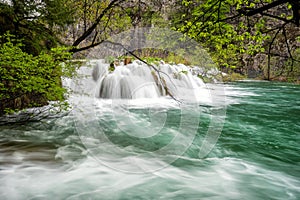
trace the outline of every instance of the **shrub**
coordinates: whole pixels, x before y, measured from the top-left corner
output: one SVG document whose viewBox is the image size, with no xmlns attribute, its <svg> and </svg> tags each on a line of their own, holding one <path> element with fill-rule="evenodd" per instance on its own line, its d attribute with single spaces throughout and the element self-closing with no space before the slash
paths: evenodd
<svg viewBox="0 0 300 200">
<path fill-rule="evenodd" d="M 69 77 L 73 75 L 75 70 L 71 67 L 70 63 L 64 61 L 71 59 L 71 54 L 63 47 L 54 48 L 47 52 L 42 52 L 37 56 L 33 56 L 21 50 L 22 42 L 14 39 L 14 36 L 7 34 L 4 36 L 0 36 L 1 41 L 5 41 L 0 44 L 0 115 L 6 114 L 9 112 L 14 112 L 26 108 L 37 107 L 47 105 L 49 101 L 63 101 L 66 90 L 62 87 L 61 80 L 61 76 L 67 76 Z"/>
</svg>

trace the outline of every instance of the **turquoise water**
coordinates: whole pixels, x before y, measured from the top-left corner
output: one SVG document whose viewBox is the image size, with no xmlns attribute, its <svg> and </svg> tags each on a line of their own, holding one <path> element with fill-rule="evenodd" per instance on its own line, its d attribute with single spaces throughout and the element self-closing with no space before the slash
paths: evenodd
<svg viewBox="0 0 300 200">
<path fill-rule="evenodd" d="M 47 119 L 43 122 L 14 126 L 0 126 L 0 189 L 1 199 L 300 199 L 300 193 L 300 86 L 289 84 L 261 82 L 239 82 L 226 85 L 226 106 L 202 105 L 190 108 L 185 114 L 185 107 L 179 107 L 163 100 L 142 105 L 113 109 L 111 104 L 95 99 L 80 112 L 74 112 L 58 119 Z M 204 158 L 198 158 L 203 140 L 211 124 L 213 111 L 226 108 L 226 117 L 222 132 L 212 151 Z M 182 124 L 183 115 L 187 120 Z M 197 130 L 194 135 L 192 130 Z M 154 126 L 148 126 L 150 122 Z"/>
</svg>

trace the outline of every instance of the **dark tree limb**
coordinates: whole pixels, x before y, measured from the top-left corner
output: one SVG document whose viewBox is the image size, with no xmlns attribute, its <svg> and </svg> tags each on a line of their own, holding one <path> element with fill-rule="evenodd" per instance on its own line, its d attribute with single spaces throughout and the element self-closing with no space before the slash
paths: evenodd
<svg viewBox="0 0 300 200">
<path fill-rule="evenodd" d="M 286 46 L 288 51 L 289 57 L 290 57 L 292 61 L 290 73 L 291 72 L 293 71 L 294 61 L 293 56 L 291 52 L 290 46 L 288 42 L 286 31 L 285 27 L 283 27 L 283 32 L 282 30 L 285 40 Z"/>
<path fill-rule="evenodd" d="M 77 46 L 83 41 L 91 35 L 92 33 L 96 28 L 104 16 L 117 4 L 121 3 L 122 2 L 126 0 L 112 0 L 109 4 L 101 13 L 97 18 L 93 24 L 76 40 L 75 41 L 72 45 L 74 48 L 73 47 L 73 52 L 74 52 Z"/>
<path fill-rule="evenodd" d="M 278 16 L 272 15 L 268 13 L 263 12 L 259 14 L 261 14 L 261 15 L 276 19 L 282 21 L 286 23 L 289 23 L 293 21 L 289 20 L 288 20 L 284 18 Z"/>
<path fill-rule="evenodd" d="M 299 26 L 300 24 L 300 4 L 299 0 L 277 0 L 258 8 L 250 8 L 252 9 L 247 8 L 239 9 L 238 12 L 244 15 L 249 17 L 259 14 L 271 17 L 282 21 L 287 22 L 288 21 L 293 23 L 297 26 Z M 264 12 L 270 9 L 271 9 L 280 5 L 286 4 L 289 3 L 292 5 L 293 14 L 293 18 L 292 20 L 288 20 L 274 15 L 271 15 Z"/>
<path fill-rule="evenodd" d="M 291 3 L 293 12 L 293 18 L 294 22 L 298 27 L 300 24 L 300 4 L 299 0 L 290 0 L 289 2 Z"/>
<path fill-rule="evenodd" d="M 103 40 L 102 40 L 98 42 L 93 42 L 92 44 L 79 48 L 75 48 L 71 49 L 71 52 L 75 53 L 78 52 L 90 49 L 99 45 L 103 43 L 105 41 Z"/>
<path fill-rule="evenodd" d="M 251 16 L 262 13 L 263 12 L 272 8 L 280 5 L 286 3 L 288 3 L 288 0 L 278 0 L 273 2 L 258 8 L 254 9 L 249 9 L 245 8 L 237 11 L 247 16 Z"/>
<path fill-rule="evenodd" d="M 271 52 L 272 46 L 274 42 L 277 37 L 277 36 L 286 24 L 285 24 L 279 28 L 278 29 L 273 38 L 272 39 L 271 43 L 269 44 L 268 55 L 268 60 L 267 75 L 267 80 L 270 80 L 270 75 L 271 65 L 271 61 L 270 63 L 271 59 Z"/>
</svg>

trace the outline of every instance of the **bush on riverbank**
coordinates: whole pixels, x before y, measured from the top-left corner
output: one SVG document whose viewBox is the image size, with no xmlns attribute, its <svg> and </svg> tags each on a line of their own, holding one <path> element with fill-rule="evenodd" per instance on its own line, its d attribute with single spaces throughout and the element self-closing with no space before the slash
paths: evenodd
<svg viewBox="0 0 300 200">
<path fill-rule="evenodd" d="M 0 45 L 0 78 L 1 76 L 0 85 L 0 116 L 6 114 L 27 108 L 36 107 L 47 105 L 49 101 L 63 101 L 66 89 L 62 88 L 61 81 L 61 76 L 73 76 L 74 71 L 67 62 L 63 62 L 71 58 L 71 54 L 66 49 L 61 47 L 52 49 L 48 52 L 41 52 L 38 56 L 33 56 L 21 50 L 22 42 L 15 40 L 12 35 L 0 36 L 1 41 Z"/>
</svg>

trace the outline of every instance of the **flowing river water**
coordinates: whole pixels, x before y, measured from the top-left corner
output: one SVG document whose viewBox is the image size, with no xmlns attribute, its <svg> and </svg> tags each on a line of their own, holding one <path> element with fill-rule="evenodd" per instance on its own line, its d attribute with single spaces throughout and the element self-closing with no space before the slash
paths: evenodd
<svg viewBox="0 0 300 200">
<path fill-rule="evenodd" d="M 300 199 L 300 189 L 300 86 L 291 84 L 249 81 L 225 84 L 223 96 L 226 100 L 226 116 L 217 143 L 208 155 L 200 157 L 202 143 L 211 125 L 212 115 L 215 109 L 220 109 L 220 105 L 200 102 L 195 109 L 190 109 L 184 114 L 184 108 L 171 98 L 161 97 L 150 99 L 138 99 L 124 105 L 122 109 L 113 107 L 117 100 L 82 97 L 70 97 L 86 103 L 84 107 L 78 107 L 75 111 L 56 119 L 46 119 L 41 122 L 34 122 L 21 125 L 8 125 L 0 127 L 0 199 L 145 199 Z M 147 88 L 146 96 L 154 92 Z M 182 124 L 182 116 L 188 119 Z M 189 135 L 195 129 L 195 134 Z"/>
</svg>

